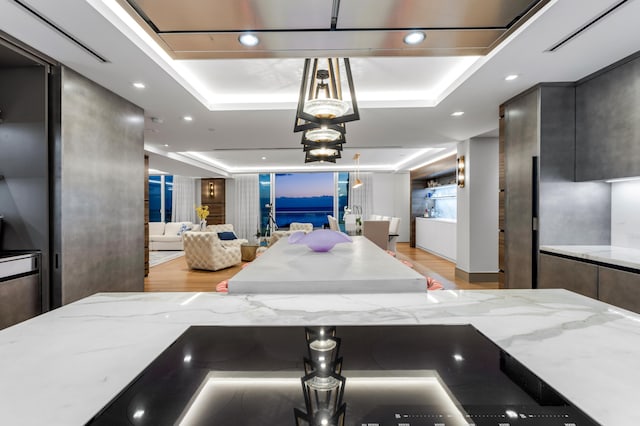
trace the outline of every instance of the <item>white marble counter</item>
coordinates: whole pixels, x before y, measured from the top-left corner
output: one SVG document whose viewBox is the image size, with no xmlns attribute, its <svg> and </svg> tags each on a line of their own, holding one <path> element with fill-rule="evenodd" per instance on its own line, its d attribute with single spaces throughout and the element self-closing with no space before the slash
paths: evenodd
<svg viewBox="0 0 640 426">
<path fill-rule="evenodd" d="M 457 219 L 446 218 L 430 217 L 421 217 L 417 216 L 416 219 L 433 221 L 434 222 L 456 223 L 457 223 Z"/>
<path fill-rule="evenodd" d="M 349 325 L 402 324 L 472 324 L 596 420 L 605 425 L 640 425 L 640 411 L 636 409 L 640 376 L 640 316 L 564 290 L 488 290 L 484 291 L 444 291 L 400 294 L 352 295 L 239 295 L 208 293 L 140 293 L 98 294 L 35 318 L 0 332 L 0 424 L 21 425 L 79 425 L 85 423 L 125 386 L 190 325 L 298 325 L 321 324 Z"/>
<path fill-rule="evenodd" d="M 640 270 L 640 250 L 628 248 L 602 245 L 546 245 L 540 247 L 540 251 L 559 254 L 613 265 L 636 269 Z"/>
<path fill-rule="evenodd" d="M 37 271 L 37 253 L 28 253 L 30 254 L 25 254 L 3 255 L 0 259 L 0 279 L 31 272 Z"/>
<path fill-rule="evenodd" d="M 245 294 L 250 293 L 268 294 L 281 293 L 374 293 L 424 292 L 426 288 L 425 277 L 391 256 L 365 237 L 352 236 L 353 242 L 336 244 L 330 252 L 314 252 L 304 244 L 290 244 L 287 239 L 281 239 L 258 258 L 229 280 L 229 293 Z"/>
</svg>

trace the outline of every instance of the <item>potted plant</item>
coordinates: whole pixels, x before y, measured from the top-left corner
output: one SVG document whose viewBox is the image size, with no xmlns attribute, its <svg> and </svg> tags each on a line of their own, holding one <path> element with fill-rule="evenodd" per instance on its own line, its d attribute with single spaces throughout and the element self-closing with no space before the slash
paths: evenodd
<svg viewBox="0 0 640 426">
<path fill-rule="evenodd" d="M 200 229 L 201 231 L 205 231 L 207 226 L 206 219 L 208 217 L 209 213 L 209 207 L 205 205 L 205 206 L 200 205 L 202 206 L 196 207 L 196 211 L 197 215 L 200 220 Z"/>
</svg>

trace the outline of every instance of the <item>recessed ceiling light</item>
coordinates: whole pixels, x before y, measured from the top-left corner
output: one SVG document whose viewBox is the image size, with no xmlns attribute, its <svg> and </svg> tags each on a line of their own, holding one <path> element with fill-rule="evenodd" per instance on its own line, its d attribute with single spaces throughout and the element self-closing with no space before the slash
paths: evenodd
<svg viewBox="0 0 640 426">
<path fill-rule="evenodd" d="M 506 81 L 511 81 L 517 79 L 519 76 L 516 74 L 510 74 L 512 75 L 507 75 L 505 78 Z"/>
<path fill-rule="evenodd" d="M 193 121 L 193 117 L 189 116 L 185 116 L 182 118 L 186 121 Z"/>
<path fill-rule="evenodd" d="M 239 36 L 238 39 L 241 44 L 245 46 L 251 47 L 255 46 L 259 44 L 259 39 L 256 35 L 249 33 L 244 33 Z"/>
<path fill-rule="evenodd" d="M 264 156 L 260 158 L 263 160 L 266 160 L 268 158 Z"/>
<path fill-rule="evenodd" d="M 162 146 L 166 147 L 169 147 L 169 144 L 165 144 Z"/>
<path fill-rule="evenodd" d="M 458 117 L 464 115 L 464 111 L 456 111 L 452 113 L 451 116 Z"/>
<path fill-rule="evenodd" d="M 144 83 L 140 82 L 135 82 L 132 84 L 135 88 L 140 89 L 144 89 L 146 87 Z"/>
<path fill-rule="evenodd" d="M 426 36 L 424 32 L 420 31 L 414 31 L 409 33 L 405 36 L 403 40 L 405 44 L 412 45 L 418 44 L 425 40 Z"/>
</svg>

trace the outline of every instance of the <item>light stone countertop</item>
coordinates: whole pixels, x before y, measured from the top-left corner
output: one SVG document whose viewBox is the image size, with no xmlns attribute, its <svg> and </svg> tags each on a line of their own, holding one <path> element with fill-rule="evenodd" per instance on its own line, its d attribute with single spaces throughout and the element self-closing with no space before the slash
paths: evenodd
<svg viewBox="0 0 640 426">
<path fill-rule="evenodd" d="M 445 218 L 431 217 L 423 217 L 417 216 L 416 219 L 431 221 L 435 222 L 454 223 L 452 224 L 458 223 L 456 219 Z"/>
<path fill-rule="evenodd" d="M 426 288 L 425 277 L 388 254 L 371 241 L 363 236 L 352 236 L 352 242 L 337 243 L 329 252 L 315 252 L 303 244 L 290 244 L 287 239 L 281 239 L 258 258 L 230 279 L 228 285 L 229 293 L 247 294 L 302 293 L 377 293 L 424 292 Z"/>
<path fill-rule="evenodd" d="M 590 416 L 604 425 L 640 425 L 640 410 L 636 409 L 640 379 L 640 316 L 619 308 L 563 290 L 478 290 L 391 294 L 261 295 L 238 295 L 214 293 L 109 293 L 97 294 L 4 330 L 0 331 L 0 424 L 23 425 L 83 425 L 105 405 L 190 325 L 288 325 L 471 324 L 539 376 Z"/>
<path fill-rule="evenodd" d="M 636 249 L 613 246 L 601 245 L 546 245 L 540 247 L 540 251 L 558 254 L 619 266 L 640 270 L 640 250 Z"/>
</svg>

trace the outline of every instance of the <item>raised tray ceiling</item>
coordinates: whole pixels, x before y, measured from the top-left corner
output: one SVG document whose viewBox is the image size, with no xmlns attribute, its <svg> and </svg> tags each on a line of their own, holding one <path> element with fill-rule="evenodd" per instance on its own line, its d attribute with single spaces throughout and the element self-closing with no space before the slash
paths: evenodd
<svg viewBox="0 0 640 426">
<path fill-rule="evenodd" d="M 178 59 L 247 58 L 326 56 L 423 56 L 484 55 L 511 31 L 550 0 L 421 0 L 311 0 L 302 2 L 298 0 L 255 0 L 249 1 L 227 0 L 182 0 L 118 0 L 142 23 L 146 22 L 148 31 L 157 35 L 169 54 Z M 427 39 L 419 45 L 409 46 L 403 42 L 404 35 L 413 28 L 426 31 Z M 260 44 L 250 48 L 240 45 L 236 39 L 244 31 L 252 31 L 260 36 Z"/>
</svg>

